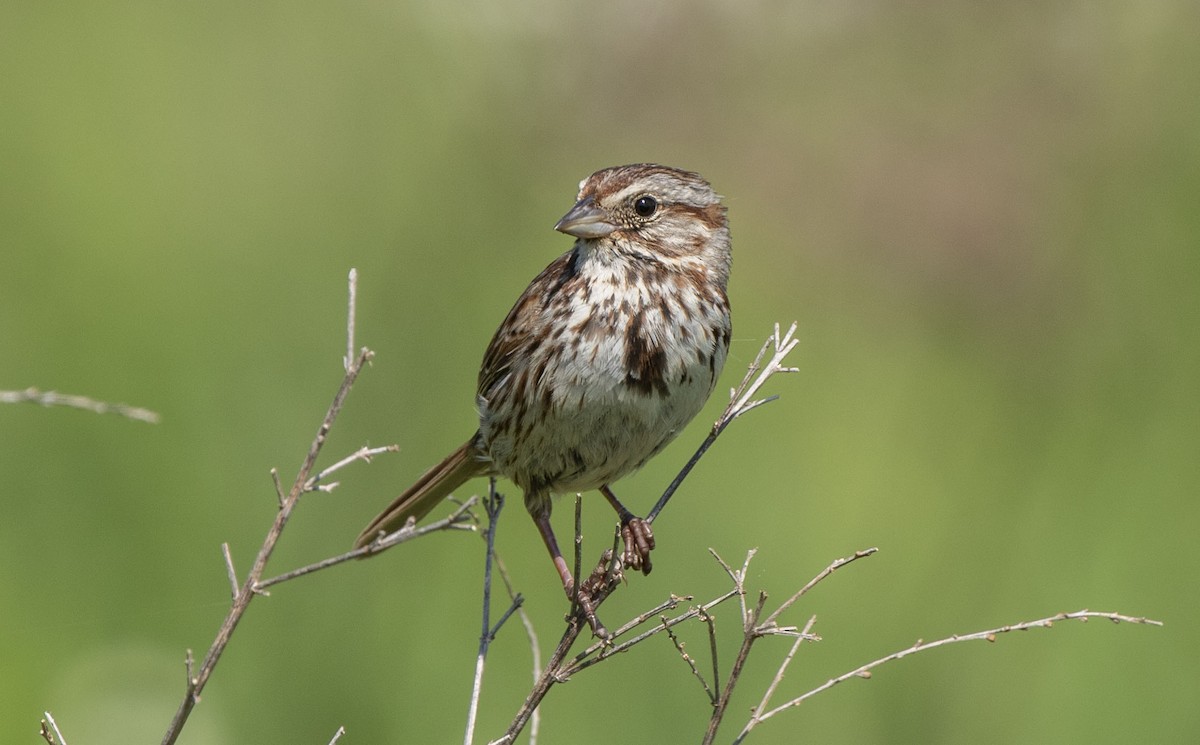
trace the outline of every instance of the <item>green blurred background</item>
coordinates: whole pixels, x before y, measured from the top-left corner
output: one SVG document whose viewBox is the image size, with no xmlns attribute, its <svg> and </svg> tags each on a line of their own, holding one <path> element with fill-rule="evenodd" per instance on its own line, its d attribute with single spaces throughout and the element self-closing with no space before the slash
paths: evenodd
<svg viewBox="0 0 1200 745">
<path fill-rule="evenodd" d="M 1200 739 L 1197 613 L 1200 335 L 1200 7 L 1195 3 L 618 2 L 570 9 L 563 3 L 427 2 L 410 3 L 7 3 L 0 12 L 0 389 L 51 388 L 158 409 L 161 425 L 28 405 L 0 407 L 0 742 L 33 742 L 41 711 L 51 709 L 72 744 L 158 742 L 182 694 L 184 648 L 204 652 L 228 605 L 221 541 L 244 573 L 276 509 L 268 469 L 293 474 L 341 375 L 346 270 L 360 269 L 360 342 L 377 350 L 326 450 L 325 464 L 363 444 L 399 443 L 403 452 L 345 472 L 340 490 L 304 500 L 270 568 L 280 571 L 343 550 L 380 505 L 473 430 L 473 382 L 485 342 L 525 283 L 570 242 L 551 230 L 585 175 L 603 166 L 650 159 L 702 171 L 726 196 L 735 236 L 735 339 L 721 389 L 733 384 L 775 321 L 799 320 L 798 374 L 772 384 L 784 398 L 731 427 L 657 524 L 656 572 L 633 580 L 602 610 L 612 624 L 675 592 L 713 597 L 727 586 L 706 547 L 733 561 L 758 546 L 750 584 L 782 599 L 835 557 L 875 544 L 881 553 L 831 579 L 790 614 L 796 624 L 816 612 L 823 642 L 805 648 L 781 687 L 780 700 L 911 642 L 1086 607 L 1166 619 L 1165 629 L 1090 623 L 930 652 L 838 688 L 756 730 L 749 742 L 1195 742 Z M 181 742 L 325 743 L 344 724 L 347 743 L 460 741 L 476 643 L 482 546 L 472 535 L 454 533 L 281 587 L 250 609 Z M 585 673 L 549 696 L 542 742 L 698 742 L 709 712 L 701 690 L 665 639 Z M 498 541 L 547 648 L 556 636 L 564 604 L 535 532 L 514 497 Z M 492 648 L 480 721 L 484 740 L 499 733 L 529 688 L 529 648 L 515 625 Z M 698 442 L 724 402 L 720 393 L 679 442 L 617 490 L 643 512 Z M 736 734 L 787 646 L 767 639 L 752 656 L 721 741 Z M 605 540 L 612 514 L 594 495 L 585 500 L 591 547 Z M 730 664 L 738 622 L 731 607 L 717 615 Z M 684 635 L 702 661 L 703 636 Z"/>
</svg>

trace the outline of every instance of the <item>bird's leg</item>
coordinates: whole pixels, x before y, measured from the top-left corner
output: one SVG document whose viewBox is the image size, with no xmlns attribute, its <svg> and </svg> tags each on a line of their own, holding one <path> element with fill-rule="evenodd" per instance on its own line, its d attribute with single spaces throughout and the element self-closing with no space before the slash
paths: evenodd
<svg viewBox="0 0 1200 745">
<path fill-rule="evenodd" d="M 600 490 L 618 514 L 625 547 L 623 558 L 624 565 L 635 570 L 639 569 L 648 576 L 652 569 L 650 553 L 655 546 L 655 540 L 649 523 L 630 512 L 617 498 L 609 486 L 606 484 L 601 486 Z"/>
<path fill-rule="evenodd" d="M 598 638 L 606 640 L 612 636 L 597 618 L 592 598 L 586 584 L 577 584 L 558 546 L 550 521 L 550 509 L 535 508 L 529 512 L 544 541 L 562 581 L 565 593 L 572 602 L 577 601 L 582 612 L 593 632 Z"/>
</svg>

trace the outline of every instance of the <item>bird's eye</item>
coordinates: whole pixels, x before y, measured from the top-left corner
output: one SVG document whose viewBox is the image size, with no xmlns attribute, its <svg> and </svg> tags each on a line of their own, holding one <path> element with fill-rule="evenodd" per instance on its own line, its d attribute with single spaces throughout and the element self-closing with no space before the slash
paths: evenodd
<svg viewBox="0 0 1200 745">
<path fill-rule="evenodd" d="M 658 206 L 658 201 L 652 196 L 644 195 L 637 198 L 634 203 L 634 209 L 637 214 L 644 218 L 649 217 L 654 214 Z"/>
</svg>

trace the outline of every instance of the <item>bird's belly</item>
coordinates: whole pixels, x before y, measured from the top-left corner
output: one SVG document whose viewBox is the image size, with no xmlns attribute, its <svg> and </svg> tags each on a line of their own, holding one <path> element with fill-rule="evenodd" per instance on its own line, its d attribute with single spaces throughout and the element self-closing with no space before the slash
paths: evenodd
<svg viewBox="0 0 1200 745">
<path fill-rule="evenodd" d="M 624 374 L 600 374 L 593 368 L 586 374 L 564 376 L 550 398 L 541 400 L 510 426 L 490 428 L 492 434 L 486 445 L 495 471 L 508 477 L 527 492 L 567 493 L 591 490 L 629 474 L 666 446 L 699 411 L 711 391 L 712 371 L 708 365 L 693 364 L 675 372 L 667 396 L 656 390 L 647 391 L 629 383 Z M 535 419 L 541 423 L 529 427 Z"/>
</svg>

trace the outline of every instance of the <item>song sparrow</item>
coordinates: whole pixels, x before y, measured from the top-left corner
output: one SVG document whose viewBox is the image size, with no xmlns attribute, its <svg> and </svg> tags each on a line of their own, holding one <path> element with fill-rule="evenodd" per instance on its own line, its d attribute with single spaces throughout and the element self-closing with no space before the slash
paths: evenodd
<svg viewBox="0 0 1200 745">
<path fill-rule="evenodd" d="M 364 529 L 355 543 L 359 547 L 424 516 L 468 478 L 485 475 L 506 476 L 524 491 L 524 502 L 546 544 L 569 597 L 575 581 L 559 549 L 550 522 L 552 495 L 599 489 L 619 514 L 625 546 L 624 565 L 649 573 L 652 530 L 619 502 L 607 485 L 641 466 L 666 446 L 699 411 L 713 389 L 726 357 L 732 327 L 726 289 L 731 263 L 731 246 L 724 205 L 708 183 L 698 174 L 654 164 L 635 164 L 600 170 L 581 182 L 577 202 L 554 228 L 577 239 L 573 247 L 541 272 L 517 300 L 486 349 L 478 379 L 479 430 L 464 444 L 424 474 Z M 579 598 L 594 628 L 598 627 L 588 598 Z"/>
</svg>

